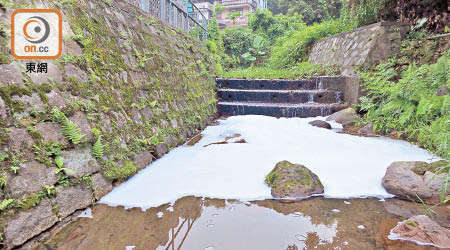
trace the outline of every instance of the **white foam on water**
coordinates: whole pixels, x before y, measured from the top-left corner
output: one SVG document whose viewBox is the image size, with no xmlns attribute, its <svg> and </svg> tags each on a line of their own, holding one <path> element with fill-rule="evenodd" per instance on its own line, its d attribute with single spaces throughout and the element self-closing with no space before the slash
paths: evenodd
<svg viewBox="0 0 450 250">
<path fill-rule="evenodd" d="M 92 213 L 92 209 L 89 207 L 85 209 L 78 217 L 81 218 L 91 218 L 91 219 L 93 218 Z"/>
<path fill-rule="evenodd" d="M 331 122 L 333 130 L 314 127 L 307 123 L 316 119 L 324 120 L 324 117 L 314 118 L 276 118 L 264 116 L 235 116 L 219 121 L 219 125 L 207 127 L 203 132 L 203 138 L 193 146 L 179 146 L 146 168 L 102 198 L 99 202 L 113 206 L 122 205 L 126 207 L 139 207 L 143 208 L 154 207 L 174 201 L 184 196 L 193 195 L 201 197 L 232 199 L 238 199 L 245 201 L 272 198 L 270 189 L 264 182 L 265 177 L 279 161 L 286 160 L 306 166 L 318 176 L 324 186 L 324 196 L 335 198 L 376 197 L 383 198 L 392 197 L 380 184 L 389 164 L 395 161 L 424 161 L 437 160 L 438 158 L 424 150 L 403 141 L 386 138 L 369 138 L 337 133 L 341 125 Z M 223 141 L 227 135 L 239 134 L 247 143 L 234 143 L 203 146 L 211 143 Z"/>
</svg>

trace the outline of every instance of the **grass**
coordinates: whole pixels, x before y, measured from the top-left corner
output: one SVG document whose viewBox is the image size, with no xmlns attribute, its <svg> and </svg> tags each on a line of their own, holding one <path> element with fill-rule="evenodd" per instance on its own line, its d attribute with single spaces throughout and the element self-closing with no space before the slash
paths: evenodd
<svg viewBox="0 0 450 250">
<path fill-rule="evenodd" d="M 337 75 L 340 73 L 336 66 L 328 66 L 317 64 L 313 64 L 305 62 L 298 64 L 298 66 L 290 68 L 277 69 L 265 66 L 254 67 L 250 68 L 241 68 L 222 73 L 219 77 L 226 78 L 253 79 L 300 79 L 309 78 L 317 76 L 328 75 Z"/>
</svg>

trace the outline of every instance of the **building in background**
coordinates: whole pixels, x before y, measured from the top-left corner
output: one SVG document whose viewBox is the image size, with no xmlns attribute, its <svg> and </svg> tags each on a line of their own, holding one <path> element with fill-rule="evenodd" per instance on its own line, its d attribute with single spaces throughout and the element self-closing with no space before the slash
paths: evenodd
<svg viewBox="0 0 450 250">
<path fill-rule="evenodd" d="M 258 9 L 263 9 L 267 8 L 267 0 L 194 0 L 193 2 L 204 16 L 209 20 L 211 19 L 215 6 L 219 4 L 223 6 L 223 10 L 217 15 L 217 19 L 220 28 L 223 28 L 231 26 L 247 26 L 248 22 L 247 14 L 254 12 Z M 234 15 L 234 20 L 230 17 Z M 199 17 L 201 15 L 198 13 Z"/>
</svg>

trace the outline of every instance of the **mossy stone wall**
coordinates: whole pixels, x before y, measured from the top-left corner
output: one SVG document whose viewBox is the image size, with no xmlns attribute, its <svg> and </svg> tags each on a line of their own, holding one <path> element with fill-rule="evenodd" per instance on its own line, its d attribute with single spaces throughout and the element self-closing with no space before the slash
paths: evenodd
<svg viewBox="0 0 450 250">
<path fill-rule="evenodd" d="M 1 237 L 8 248 L 20 245 L 54 225 L 58 221 L 96 201 L 112 189 L 112 183 L 119 183 L 149 164 L 172 148 L 185 142 L 187 138 L 207 125 L 214 117 L 216 100 L 215 96 L 214 65 L 203 43 L 179 30 L 162 23 L 125 2 L 84 0 L 34 1 L 0 1 L 0 152 L 0 229 Z M 60 10 L 63 15 L 63 54 L 59 59 L 48 61 L 48 74 L 29 74 L 24 70 L 26 61 L 13 59 L 10 52 L 10 19 L 12 11 L 20 8 L 52 8 Z M 74 138 L 82 136 L 79 142 Z"/>
</svg>

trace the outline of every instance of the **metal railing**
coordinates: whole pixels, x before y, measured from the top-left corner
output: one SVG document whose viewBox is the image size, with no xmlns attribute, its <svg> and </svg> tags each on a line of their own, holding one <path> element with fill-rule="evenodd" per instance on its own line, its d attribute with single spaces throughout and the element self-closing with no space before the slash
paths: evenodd
<svg viewBox="0 0 450 250">
<path fill-rule="evenodd" d="M 194 28 L 197 33 L 200 39 L 207 40 L 207 30 L 208 20 L 203 14 L 197 7 L 196 5 L 189 0 L 185 1 L 192 5 L 192 13 L 189 13 L 187 6 L 183 4 L 180 0 L 176 1 L 172 0 L 125 0 L 126 2 L 139 8 L 164 22 L 165 22 L 184 31 L 186 33 L 190 33 Z"/>
</svg>

